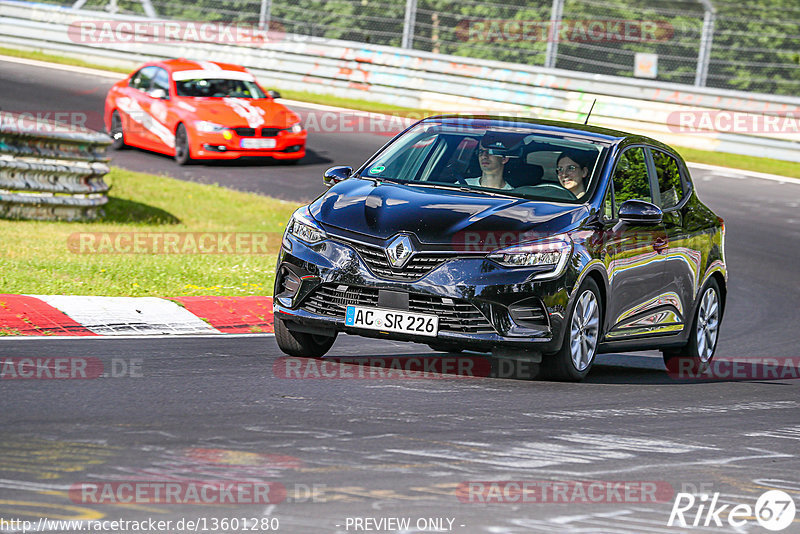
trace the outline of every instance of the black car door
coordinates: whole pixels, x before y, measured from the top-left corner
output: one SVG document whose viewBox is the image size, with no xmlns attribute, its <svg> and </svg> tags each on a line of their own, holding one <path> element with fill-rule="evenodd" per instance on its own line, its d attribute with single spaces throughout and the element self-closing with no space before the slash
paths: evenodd
<svg viewBox="0 0 800 534">
<path fill-rule="evenodd" d="M 695 296 L 702 273 L 700 271 L 703 263 L 702 250 L 703 237 L 702 232 L 694 221 L 701 210 L 692 210 L 691 196 L 687 171 L 678 162 L 677 158 L 667 152 L 654 147 L 649 147 L 651 170 L 656 178 L 656 202 L 663 211 L 663 220 L 667 240 L 663 263 L 664 275 L 664 298 L 671 306 L 676 322 L 685 324 L 689 322 Z M 665 306 L 665 312 L 670 310 Z"/>
<path fill-rule="evenodd" d="M 654 202 L 650 160 L 644 146 L 632 146 L 624 150 L 617 159 L 607 193 L 603 252 L 601 256 L 607 270 L 610 288 L 605 321 L 606 339 L 612 340 L 625 339 L 659 332 L 665 325 L 662 320 L 671 318 L 661 316 L 663 301 L 663 265 L 666 246 L 666 232 L 663 224 L 632 224 L 619 220 L 617 215 L 623 202 L 633 199 Z"/>
</svg>

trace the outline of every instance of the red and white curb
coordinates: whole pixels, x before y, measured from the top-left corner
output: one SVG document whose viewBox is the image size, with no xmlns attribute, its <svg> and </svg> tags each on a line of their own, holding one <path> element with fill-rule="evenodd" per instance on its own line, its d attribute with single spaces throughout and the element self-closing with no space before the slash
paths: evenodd
<svg viewBox="0 0 800 534">
<path fill-rule="evenodd" d="M 273 333 L 272 297 L 254 296 L 241 297 L 205 296 L 164 298 L 0 294 L 0 335 L 44 336 L 111 336 L 253 334 Z"/>
</svg>

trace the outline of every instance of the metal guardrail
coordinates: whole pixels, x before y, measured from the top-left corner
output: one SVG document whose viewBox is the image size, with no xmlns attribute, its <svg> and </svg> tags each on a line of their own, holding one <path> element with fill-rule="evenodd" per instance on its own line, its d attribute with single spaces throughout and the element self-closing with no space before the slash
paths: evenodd
<svg viewBox="0 0 800 534">
<path fill-rule="evenodd" d="M 106 150 L 112 140 L 104 134 L 72 127 L 61 123 L 39 119 L 33 121 L 24 115 L 2 112 L 0 116 L 0 217 L 5 218 L 45 220 L 92 220 L 102 215 L 102 206 L 108 202 L 107 193 L 110 186 L 104 182 L 104 176 L 109 170 Z"/>
<path fill-rule="evenodd" d="M 645 134 L 673 145 L 800 162 L 800 134 L 797 126 L 783 131 L 759 131 L 764 121 L 800 117 L 800 98 L 718 90 L 645 80 L 589 74 L 331 40 L 321 41 L 301 36 L 285 35 L 281 41 L 260 44 L 212 43 L 195 40 L 178 42 L 149 42 L 121 39 L 117 42 L 79 42 L 75 25 L 82 21 L 140 21 L 146 25 L 154 21 L 134 17 L 7 0 L 0 0 L 0 43 L 133 62 L 156 58 L 182 57 L 242 64 L 252 70 L 267 86 L 327 93 L 339 96 L 379 101 L 410 107 L 446 112 L 509 112 L 551 119 L 583 122 L 594 99 L 598 99 L 591 116 L 591 124 Z M 721 113 L 729 113 L 728 123 L 738 119 L 744 128 L 716 129 L 713 119 Z M 712 121 L 698 121 L 695 130 L 685 131 L 684 114 L 704 115 Z"/>
</svg>

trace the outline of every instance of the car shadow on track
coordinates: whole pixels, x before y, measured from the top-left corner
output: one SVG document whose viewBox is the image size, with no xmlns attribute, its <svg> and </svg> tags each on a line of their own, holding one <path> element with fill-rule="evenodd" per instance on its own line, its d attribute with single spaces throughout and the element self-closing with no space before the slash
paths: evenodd
<svg viewBox="0 0 800 534">
<path fill-rule="evenodd" d="M 303 158 L 296 162 L 266 158 L 254 158 L 244 157 L 233 160 L 194 160 L 191 164 L 192 166 L 217 167 L 282 167 L 303 166 L 332 163 L 332 159 L 326 157 L 315 151 L 310 149 L 306 149 L 306 154 Z"/>
<path fill-rule="evenodd" d="M 340 356 L 335 353 L 320 360 L 282 357 L 282 362 L 275 370 L 279 375 L 282 370 L 328 378 L 416 379 L 500 379 L 528 381 L 541 379 L 538 364 L 504 358 L 496 358 L 484 353 L 462 352 L 458 353 L 436 352 L 405 352 L 388 355 L 384 353 L 362 353 L 356 356 Z M 610 355 L 606 362 L 600 361 L 594 366 L 584 382 L 588 384 L 626 384 L 647 385 L 682 384 L 688 381 L 676 380 L 669 376 L 660 357 L 621 355 Z"/>
<path fill-rule="evenodd" d="M 377 352 L 351 356 L 331 355 L 319 360 L 302 358 L 290 363 L 283 361 L 282 368 L 327 378 L 418 379 L 500 379 L 520 381 L 543 381 L 548 379 L 539 373 L 539 365 L 502 358 L 496 358 L 484 353 L 406 352 L 388 355 Z M 712 365 L 710 373 L 694 375 L 689 373 L 681 375 L 667 369 L 660 355 L 636 354 L 605 354 L 600 356 L 588 375 L 581 384 L 650 385 L 664 385 L 687 386 L 720 382 L 765 381 L 767 367 L 756 365 L 744 369 L 745 375 L 714 375 L 729 368 L 724 362 L 716 366 Z M 792 379 L 799 371 L 793 369 L 792 376 L 767 378 L 770 383 L 779 384 L 785 378 Z"/>
<path fill-rule="evenodd" d="M 318 152 L 307 148 L 305 157 L 295 163 L 269 158 L 244 157 L 231 160 L 193 160 L 187 165 L 189 168 L 196 167 L 218 168 L 277 167 L 287 167 L 331 164 L 334 160 L 325 156 Z M 130 154 L 141 154 L 149 157 L 152 156 L 158 160 L 171 161 L 177 169 L 179 167 L 172 156 L 136 147 L 126 147 L 124 152 Z M 112 155 L 118 153 L 111 151 Z M 147 172 L 145 169 L 139 172 Z"/>
</svg>

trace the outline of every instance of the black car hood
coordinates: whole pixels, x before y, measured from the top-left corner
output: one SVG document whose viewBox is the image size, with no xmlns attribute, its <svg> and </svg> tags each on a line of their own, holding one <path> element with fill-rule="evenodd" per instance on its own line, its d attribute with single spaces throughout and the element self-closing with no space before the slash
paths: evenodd
<svg viewBox="0 0 800 534">
<path fill-rule="evenodd" d="M 400 232 L 414 233 L 421 243 L 451 243 L 462 232 L 518 232 L 534 232 L 548 235 L 570 229 L 588 213 L 586 206 L 580 205 L 527 200 L 521 198 L 389 183 L 376 184 L 370 180 L 352 178 L 339 183 L 310 205 L 310 212 L 315 219 L 331 230 L 336 228 L 380 239 L 387 239 Z"/>
</svg>

